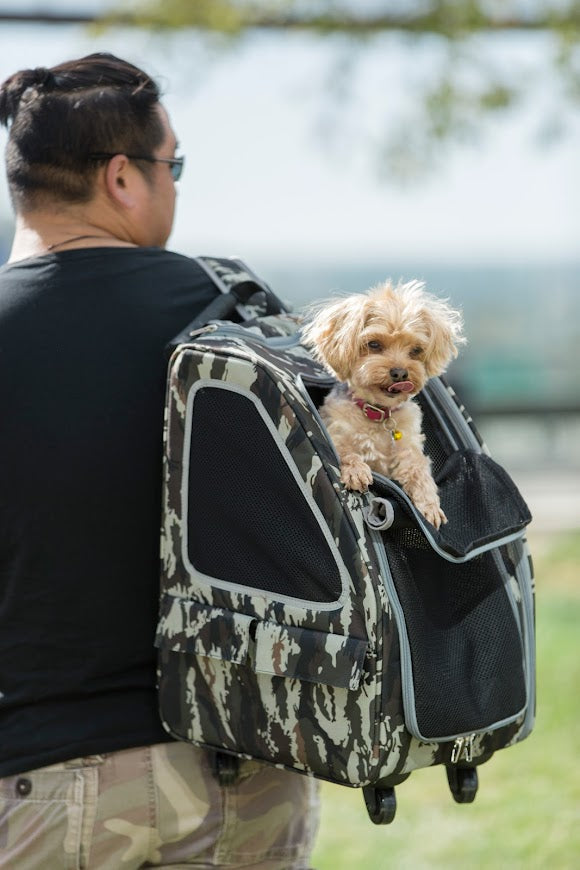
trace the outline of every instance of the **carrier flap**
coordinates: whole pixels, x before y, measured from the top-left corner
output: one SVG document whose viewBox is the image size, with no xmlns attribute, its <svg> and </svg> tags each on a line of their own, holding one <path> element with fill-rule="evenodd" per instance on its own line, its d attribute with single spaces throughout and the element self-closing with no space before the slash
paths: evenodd
<svg viewBox="0 0 580 870">
<path fill-rule="evenodd" d="M 531 519 L 531 514 L 517 487 L 506 471 L 488 455 L 471 449 L 464 449 L 451 453 L 436 477 L 442 507 L 449 521 L 437 530 L 419 513 L 410 500 L 395 483 L 379 476 L 374 479 L 373 493 L 394 503 L 399 519 L 393 525 L 404 525 L 406 515 L 408 522 L 418 521 L 430 543 L 441 555 L 460 560 L 470 558 L 522 534 Z M 371 512 L 377 513 L 377 506 L 371 503 Z"/>
<path fill-rule="evenodd" d="M 531 514 L 517 487 L 507 472 L 488 455 L 470 450 L 464 450 L 451 454 L 437 478 L 442 504 L 449 521 L 439 529 L 440 545 L 459 556 L 522 531 L 531 520 Z"/>
<path fill-rule="evenodd" d="M 156 647 L 178 652 L 194 654 L 242 664 L 247 660 L 249 648 L 252 617 L 194 601 L 165 594 L 161 599 L 160 616 L 155 643 Z"/>
<path fill-rule="evenodd" d="M 218 659 L 240 665 L 250 665 L 255 672 L 354 690 L 360 686 L 364 659 L 368 645 L 365 640 L 293 626 L 258 620 L 253 617 L 166 594 L 162 598 L 159 623 L 155 643 L 157 647 L 170 651 Z"/>
<path fill-rule="evenodd" d="M 257 672 L 298 679 L 355 690 L 360 686 L 363 662 L 368 644 L 363 640 L 290 626 L 285 626 L 270 622 L 259 622 L 256 627 L 256 647 L 255 668 Z"/>
</svg>

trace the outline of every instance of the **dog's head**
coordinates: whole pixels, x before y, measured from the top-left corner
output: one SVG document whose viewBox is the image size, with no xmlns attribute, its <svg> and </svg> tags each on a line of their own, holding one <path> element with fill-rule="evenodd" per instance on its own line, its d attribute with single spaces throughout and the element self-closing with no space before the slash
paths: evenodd
<svg viewBox="0 0 580 870">
<path fill-rule="evenodd" d="M 315 354 L 341 381 L 346 382 L 355 394 L 374 404 L 390 406 L 416 395 L 430 377 L 441 374 L 456 354 L 458 345 L 463 343 L 461 314 L 449 306 L 447 302 L 425 292 L 422 282 L 414 281 L 394 287 L 389 281 L 364 294 L 357 294 L 316 306 L 303 333 L 303 343 L 313 347 Z"/>
</svg>

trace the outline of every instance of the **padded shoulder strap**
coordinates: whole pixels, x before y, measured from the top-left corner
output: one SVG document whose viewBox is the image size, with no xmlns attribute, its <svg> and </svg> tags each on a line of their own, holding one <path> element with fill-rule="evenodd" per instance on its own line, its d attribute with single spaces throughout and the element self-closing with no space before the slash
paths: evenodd
<svg viewBox="0 0 580 870">
<path fill-rule="evenodd" d="M 248 299 L 248 285 L 252 286 L 256 292 L 264 293 L 262 304 L 265 305 L 265 310 L 260 314 L 267 315 L 274 314 L 290 310 L 273 292 L 267 283 L 258 277 L 244 262 L 237 258 L 221 258 L 206 256 L 201 256 L 194 259 L 198 264 L 208 275 L 219 290 L 225 294 L 233 292 L 239 301 Z M 237 310 L 242 320 L 250 319 L 256 316 L 256 310 L 244 311 L 242 303 Z"/>
<path fill-rule="evenodd" d="M 231 320 L 242 322 L 258 317 L 286 312 L 290 310 L 273 292 L 268 285 L 253 272 L 238 258 L 224 258 L 201 256 L 193 259 L 203 269 L 219 291 L 221 295 L 217 297 L 204 309 L 176 336 L 168 344 L 166 351 L 168 357 L 178 345 L 187 342 L 190 338 L 191 333 L 201 328 L 213 320 Z"/>
</svg>

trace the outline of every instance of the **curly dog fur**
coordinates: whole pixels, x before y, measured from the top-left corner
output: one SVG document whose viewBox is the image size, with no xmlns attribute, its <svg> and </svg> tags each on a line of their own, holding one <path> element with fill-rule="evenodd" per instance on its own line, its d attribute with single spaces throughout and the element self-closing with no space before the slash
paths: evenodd
<svg viewBox="0 0 580 870">
<path fill-rule="evenodd" d="M 363 294 L 356 294 L 318 305 L 312 310 L 302 340 L 340 381 L 325 400 L 321 413 L 340 459 L 342 481 L 350 490 L 365 491 L 372 481 L 372 470 L 397 480 L 428 521 L 438 528 L 447 519 L 441 508 L 428 457 L 423 452 L 424 437 L 421 430 L 421 413 L 418 404 L 409 400 L 418 394 L 429 378 L 443 373 L 463 341 L 461 314 L 450 307 L 446 301 L 426 293 L 422 282 L 414 281 L 396 286 L 388 281 Z"/>
</svg>

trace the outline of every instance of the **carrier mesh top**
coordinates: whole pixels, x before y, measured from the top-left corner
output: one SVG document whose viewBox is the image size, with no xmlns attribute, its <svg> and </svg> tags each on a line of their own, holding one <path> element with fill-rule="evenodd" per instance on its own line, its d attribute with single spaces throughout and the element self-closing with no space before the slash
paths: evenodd
<svg viewBox="0 0 580 870">
<path fill-rule="evenodd" d="M 197 570 L 211 577 L 240 585 L 314 602 L 333 602 L 339 598 L 342 590 L 340 573 L 327 541 L 299 486 L 265 423 L 253 402 L 244 396 L 224 388 L 201 388 L 195 395 L 191 443 L 187 524 L 189 559 Z"/>
<path fill-rule="evenodd" d="M 530 521 L 531 515 L 517 488 L 505 470 L 485 454 L 463 449 L 451 455 L 436 478 L 442 505 L 449 522 L 441 526 L 439 531 L 440 545 L 456 555 L 464 555 L 479 546 L 520 530 Z"/>
<path fill-rule="evenodd" d="M 449 521 L 436 530 L 433 526 L 431 535 L 439 547 L 454 556 L 461 557 L 466 556 L 474 550 L 522 530 L 531 521 L 531 514 L 516 486 L 504 469 L 487 455 L 466 448 L 450 455 L 435 476 L 442 507 Z M 379 478 L 374 479 L 373 493 L 398 503 L 404 516 L 411 520 L 411 512 L 401 497 Z"/>
</svg>

